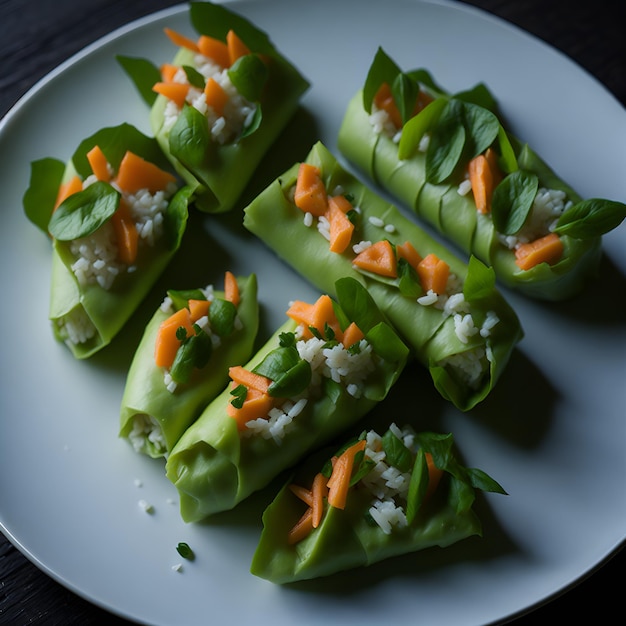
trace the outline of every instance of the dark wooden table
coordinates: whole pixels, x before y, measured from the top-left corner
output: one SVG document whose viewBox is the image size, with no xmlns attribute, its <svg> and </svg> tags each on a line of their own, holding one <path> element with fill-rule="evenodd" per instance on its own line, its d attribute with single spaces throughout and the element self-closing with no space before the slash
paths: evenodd
<svg viewBox="0 0 626 626">
<path fill-rule="evenodd" d="M 176 0 L 39 0 L 0 0 L 0 119 L 26 91 L 53 68 L 86 45 L 121 25 L 165 7 L 178 4 Z M 486 10 L 525 29 L 563 52 L 603 83 L 622 104 L 626 105 L 626 38 L 624 31 L 626 3 L 616 0 L 598 0 L 574 3 L 569 0 L 465 0 L 470 4 Z M 130 623 L 98 608 L 60 585 L 34 566 L 0 534 L 0 624 L 19 626 L 30 624 L 69 626 L 102 623 L 113 625 Z M 622 550 L 589 577 L 547 604 L 514 621 L 515 626 L 568 622 L 574 616 L 589 612 L 595 624 L 615 624 L 624 619 L 623 599 L 619 590 L 626 571 L 626 552 Z"/>
</svg>

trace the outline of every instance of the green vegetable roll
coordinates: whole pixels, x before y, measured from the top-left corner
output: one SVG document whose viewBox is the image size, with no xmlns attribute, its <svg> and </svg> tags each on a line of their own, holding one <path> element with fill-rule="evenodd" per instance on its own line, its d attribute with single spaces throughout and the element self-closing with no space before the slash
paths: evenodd
<svg viewBox="0 0 626 626">
<path fill-rule="evenodd" d="M 121 405 L 120 420 L 120 436 L 127 438 L 138 452 L 154 457 L 167 456 L 181 435 L 227 384 L 229 367 L 242 364 L 250 358 L 258 328 L 257 280 L 255 275 L 236 278 L 227 272 L 225 291 L 216 291 L 212 284 L 204 288 L 186 291 L 169 291 L 167 296 L 148 324 L 129 369 Z"/>
<path fill-rule="evenodd" d="M 166 28 L 167 33 L 179 50 L 172 62 L 161 71 L 146 60 L 124 57 L 119 60 L 151 108 L 150 118 L 153 131 L 163 150 L 189 185 L 193 186 L 197 208 L 209 212 L 223 212 L 231 209 L 264 156 L 297 109 L 300 97 L 308 88 L 308 83 L 291 63 L 279 53 L 266 34 L 241 16 L 223 6 L 206 2 L 190 2 L 190 18 L 193 26 L 200 35 L 196 41 Z"/>
<path fill-rule="evenodd" d="M 445 547 L 473 535 L 482 535 L 481 523 L 472 508 L 476 489 L 504 494 L 502 487 L 481 470 L 463 467 L 453 452 L 453 436 L 427 432 L 416 434 L 410 426 L 400 428 L 393 423 L 382 436 L 373 430 L 364 431 L 357 440 L 349 442 L 334 454 L 317 454 L 297 470 L 264 513 L 262 534 L 251 564 L 251 573 L 278 584 L 282 584 L 324 576 L 360 566 L 368 566 L 394 556 L 411 553 L 434 546 Z"/>
<path fill-rule="evenodd" d="M 443 91 L 424 68 L 404 73 L 380 48 L 370 68 L 363 88 L 356 93 L 348 105 L 338 138 L 338 148 L 346 158 L 373 181 L 388 191 L 465 252 L 474 255 L 493 268 L 501 283 L 537 299 L 561 300 L 576 294 L 597 271 L 601 253 L 601 235 L 616 227 L 626 217 L 626 204 L 599 198 L 584 200 L 549 167 L 529 146 L 522 143 L 505 130 L 498 117 L 496 101 L 483 84 L 453 96 Z"/>
<path fill-rule="evenodd" d="M 49 316 L 57 339 L 66 343 L 76 358 L 86 358 L 108 345 L 132 315 L 178 249 L 187 223 L 188 207 L 192 192 L 189 186 L 180 187 L 155 141 L 128 124 L 102 129 L 81 143 L 67 164 L 53 158 L 46 158 L 32 163 L 30 185 L 22 200 L 27 217 L 44 232 L 53 238 L 51 293 Z"/>
<path fill-rule="evenodd" d="M 314 305 L 296 300 L 286 312 L 289 318 L 245 366 L 231 368 L 230 375 L 233 382 L 212 402 L 198 419 L 182 436 L 167 459 L 166 474 L 179 491 L 181 516 L 187 522 L 197 521 L 220 511 L 229 510 L 255 491 L 265 486 L 280 473 L 354 424 L 386 396 L 404 368 L 409 351 L 388 324 L 367 293 L 357 281 L 347 278 L 337 282 L 337 302 L 323 294 Z"/>
<path fill-rule="evenodd" d="M 494 272 L 473 257 L 467 266 L 414 223 L 344 170 L 324 146 L 318 142 L 303 164 L 296 164 L 259 195 L 245 210 L 244 225 L 318 288 L 331 294 L 338 277 L 351 276 L 363 285 L 420 362 L 429 368 L 438 391 L 462 410 L 467 410 L 486 397 L 500 375 L 522 333 L 518 317 L 495 288 Z"/>
</svg>

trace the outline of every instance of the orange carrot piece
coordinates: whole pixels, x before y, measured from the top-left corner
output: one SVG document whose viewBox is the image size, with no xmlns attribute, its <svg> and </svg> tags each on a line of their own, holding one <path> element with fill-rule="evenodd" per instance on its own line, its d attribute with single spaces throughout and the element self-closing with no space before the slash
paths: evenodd
<svg viewBox="0 0 626 626">
<path fill-rule="evenodd" d="M 289 530 L 287 539 L 290 545 L 297 543 L 309 535 L 313 527 L 312 523 L 313 517 L 312 509 L 308 508 L 297 523 Z"/>
<path fill-rule="evenodd" d="M 170 28 L 165 27 L 164 30 L 165 33 L 173 43 L 177 46 L 186 48 L 196 53 L 201 52 L 196 42 L 176 31 Z"/>
<path fill-rule="evenodd" d="M 491 199 L 494 189 L 492 172 L 488 161 L 484 154 L 480 154 L 470 160 L 468 167 L 468 171 L 476 208 L 479 213 L 486 214 L 490 212 L 491 206 Z"/>
<path fill-rule="evenodd" d="M 250 49 L 246 45 L 232 29 L 227 34 L 226 41 L 229 53 L 230 65 L 232 65 L 241 57 L 251 53 Z"/>
<path fill-rule="evenodd" d="M 522 244 L 517 247 L 515 251 L 516 263 L 521 270 L 528 270 L 541 263 L 545 262 L 551 265 L 559 261 L 563 253 L 564 248 L 561 239 L 556 233 L 550 233 L 545 236 L 528 243 Z"/>
<path fill-rule="evenodd" d="M 223 88 L 213 77 L 209 77 L 206 82 L 204 92 L 207 105 L 211 107 L 217 116 L 217 117 L 221 117 L 223 114 L 226 103 L 227 104 L 229 97 L 227 93 Z"/>
<path fill-rule="evenodd" d="M 402 120 L 400 112 L 393 98 L 389 83 L 383 82 L 374 96 L 374 103 L 378 109 L 384 110 L 388 115 L 394 125 L 398 129 L 402 127 Z"/>
<path fill-rule="evenodd" d="M 387 240 L 380 240 L 359 253 L 353 260 L 353 265 L 370 272 L 384 276 L 393 278 L 397 277 L 397 264 L 395 254 L 391 243 Z"/>
<path fill-rule="evenodd" d="M 118 258 L 124 263 L 130 265 L 134 263 L 137 256 L 139 236 L 130 209 L 124 200 L 121 198 L 118 208 L 111 218 L 118 245 Z"/>
<path fill-rule="evenodd" d="M 248 389 L 244 403 L 240 408 L 233 406 L 231 401 L 227 405 L 227 415 L 236 420 L 238 429 L 241 431 L 245 429 L 248 421 L 260 418 L 266 418 L 273 405 L 273 398 L 266 393 L 261 392 L 255 389 Z M 235 381 L 234 386 L 238 385 Z"/>
<path fill-rule="evenodd" d="M 167 83 L 173 82 L 175 74 L 178 72 L 179 68 L 178 66 L 168 63 L 165 63 L 160 66 L 160 72 L 162 80 Z"/>
<path fill-rule="evenodd" d="M 328 493 L 327 482 L 327 478 L 320 472 L 314 477 L 312 488 L 312 502 L 311 506 L 312 514 L 312 524 L 313 528 L 317 528 L 321 521 L 324 509 L 324 498 L 326 498 Z"/>
<path fill-rule="evenodd" d="M 364 338 L 364 334 L 354 321 L 343 331 L 342 342 L 345 348 L 349 348 L 356 343 L 360 341 Z"/>
<path fill-rule="evenodd" d="M 332 473 L 327 483 L 328 491 L 328 503 L 335 508 L 344 509 L 346 504 L 348 491 L 349 489 L 355 455 L 366 447 L 366 440 L 360 440 L 345 450 L 338 458 L 333 467 Z"/>
<path fill-rule="evenodd" d="M 313 495 L 312 490 L 306 489 L 307 488 L 291 483 L 289 487 L 293 494 L 301 500 L 310 507 L 312 506 L 313 502 Z"/>
<path fill-rule="evenodd" d="M 164 96 L 175 103 L 180 108 L 182 108 L 184 104 L 190 87 L 189 84 L 172 82 L 158 82 L 153 85 L 152 90 L 159 94 Z"/>
<path fill-rule="evenodd" d="M 210 305 L 210 301 L 204 300 L 190 299 L 188 302 L 188 306 L 190 313 L 190 319 L 191 323 L 195 323 L 201 318 L 207 315 L 209 311 Z"/>
<path fill-rule="evenodd" d="M 224 286 L 225 300 L 229 301 L 236 306 L 238 306 L 240 301 L 240 293 L 238 284 L 236 278 L 232 272 L 226 270 L 225 275 Z"/>
<path fill-rule="evenodd" d="M 296 206 L 305 212 L 307 212 L 319 217 L 324 215 L 328 206 L 327 193 L 319 170 L 316 166 L 306 163 L 301 163 L 298 170 L 294 199 Z"/>
<path fill-rule="evenodd" d="M 335 337 L 340 341 L 342 334 L 341 329 L 334 311 L 332 300 L 328 295 L 324 294 L 313 304 L 306 303 L 301 301 L 294 301 L 285 314 L 299 324 L 303 324 L 305 328 L 303 335 L 306 339 L 312 337 L 309 327 L 315 328 L 322 334 L 327 324 L 335 333 Z"/>
<path fill-rule="evenodd" d="M 229 368 L 229 376 L 237 385 L 241 384 L 248 388 L 267 395 L 271 381 L 270 379 L 246 369 L 242 366 L 234 366 Z"/>
<path fill-rule="evenodd" d="M 57 196 L 55 203 L 54 208 L 55 209 L 66 199 L 70 196 L 82 190 L 82 181 L 78 175 L 74 175 L 73 177 L 66 182 L 61 184 L 58 191 Z"/>
<path fill-rule="evenodd" d="M 99 146 L 95 145 L 86 155 L 87 159 L 89 163 L 93 173 L 99 181 L 109 182 L 111 178 L 110 166 L 106 157 Z"/>
<path fill-rule="evenodd" d="M 211 59 L 224 68 L 230 67 L 230 53 L 227 44 L 215 38 L 205 35 L 201 35 L 198 40 L 197 44 L 200 52 L 202 55 Z"/>
<path fill-rule="evenodd" d="M 168 172 L 160 168 L 156 165 L 127 150 L 120 164 L 116 178 L 116 182 L 123 191 L 130 193 L 135 193 L 141 189 L 147 189 L 153 194 L 160 190 L 165 189 L 170 183 L 175 182 L 176 178 Z"/>
<path fill-rule="evenodd" d="M 417 270 L 417 268 L 422 259 L 421 255 L 417 251 L 411 243 L 410 241 L 406 241 L 404 244 L 400 244 L 396 245 L 396 254 L 398 259 L 402 258 L 406 260 L 413 269 Z"/>
<path fill-rule="evenodd" d="M 418 265 L 417 271 L 423 290 L 427 291 L 431 290 L 437 294 L 441 294 L 445 292 L 450 271 L 448 264 L 444 261 L 440 259 L 434 254 L 430 252 Z"/>
<path fill-rule="evenodd" d="M 429 499 L 433 494 L 437 488 L 438 485 L 443 474 L 443 470 L 437 468 L 430 453 L 425 453 L 425 458 L 427 463 L 428 473 L 429 480 L 427 490 L 425 496 L 425 500 Z"/>
<path fill-rule="evenodd" d="M 161 323 L 159 327 L 155 344 L 155 362 L 158 367 L 171 367 L 181 343 L 176 336 L 177 328 L 184 327 L 189 335 L 193 332 L 189 309 L 183 307 Z"/>
<path fill-rule="evenodd" d="M 348 218 L 346 213 L 352 209 L 352 204 L 342 195 L 328 198 L 328 208 L 325 214 L 330 224 L 330 244 L 329 248 L 331 252 L 340 253 L 344 252 L 350 243 L 354 229 L 354 225 Z"/>
<path fill-rule="evenodd" d="M 490 146 L 485 152 L 485 157 L 489 165 L 491 171 L 493 182 L 493 188 L 495 188 L 503 178 L 503 174 L 498 161 L 498 156 L 495 150 Z"/>
</svg>

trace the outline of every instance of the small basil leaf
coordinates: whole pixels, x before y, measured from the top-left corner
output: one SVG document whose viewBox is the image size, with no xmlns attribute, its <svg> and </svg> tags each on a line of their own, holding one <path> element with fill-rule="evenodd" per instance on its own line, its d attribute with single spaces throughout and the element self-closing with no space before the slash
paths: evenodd
<svg viewBox="0 0 626 626">
<path fill-rule="evenodd" d="M 23 197 L 23 205 L 25 213 L 29 220 L 47 234 L 49 221 L 55 205 L 59 189 L 65 170 L 65 165 L 62 161 L 52 158 L 44 158 L 39 160 L 31 162 L 31 172 L 29 186 Z"/>
<path fill-rule="evenodd" d="M 407 121 L 403 128 L 398 148 L 398 159 L 403 160 L 409 158 L 417 149 L 424 134 L 433 128 L 437 122 L 447 102 L 444 97 L 439 97 L 432 101 L 417 114 Z"/>
<path fill-rule="evenodd" d="M 237 312 L 237 308 L 232 302 L 219 298 L 215 298 L 211 303 L 209 310 L 209 321 L 213 332 L 220 337 L 225 337 L 231 334 L 234 329 L 234 323 Z"/>
<path fill-rule="evenodd" d="M 423 289 L 416 272 L 412 266 L 403 257 L 398 260 L 398 285 L 401 294 L 406 297 L 415 299 L 423 295 Z"/>
<path fill-rule="evenodd" d="M 518 170 L 506 176 L 495 189 L 492 198 L 492 217 L 494 225 L 497 231 L 506 235 L 513 235 L 521 229 L 531 210 L 538 188 L 538 179 L 536 175 L 525 170 Z"/>
<path fill-rule="evenodd" d="M 258 102 L 260 98 L 269 75 L 268 68 L 258 55 L 254 54 L 248 54 L 238 59 L 231 67 L 228 71 L 228 75 L 233 85 L 243 97 L 252 102 Z"/>
<path fill-rule="evenodd" d="M 183 542 L 178 542 L 176 549 L 180 556 L 188 560 L 194 560 L 195 556 L 194 553 L 187 543 Z"/>
<path fill-rule="evenodd" d="M 600 236 L 618 227 L 626 217 L 626 205 L 619 202 L 602 199 L 589 199 L 580 202 L 571 207 L 560 216 L 555 231 L 560 234 L 564 234 L 579 239 L 590 238 Z"/>
<path fill-rule="evenodd" d="M 382 438 L 382 446 L 386 456 L 386 460 L 387 464 L 392 465 L 402 472 L 408 472 L 413 464 L 413 460 L 411 452 L 404 444 L 391 430 L 387 430 Z"/>
<path fill-rule="evenodd" d="M 463 124 L 462 103 L 456 100 L 450 100 L 446 104 L 432 133 L 426 155 L 426 180 L 433 184 L 439 184 L 451 175 L 458 163 L 463 152 L 466 138 L 466 132 Z"/>
<path fill-rule="evenodd" d="M 195 67 L 187 65 L 182 65 L 183 69 L 186 75 L 188 81 L 192 86 L 202 90 L 205 88 L 205 78 Z"/>
<path fill-rule="evenodd" d="M 176 354 L 174 361 L 170 369 L 170 374 L 173 380 L 178 383 L 184 383 L 188 382 L 194 368 L 202 369 L 208 362 L 212 353 L 212 341 L 208 334 L 195 326 L 196 334 L 190 336 L 184 339 Z"/>
<path fill-rule="evenodd" d="M 384 51 L 381 47 L 379 47 L 370 66 L 363 88 L 363 104 L 366 111 L 371 114 L 373 100 L 376 94 L 383 83 L 387 83 L 391 88 L 397 76 L 401 74 L 401 70 L 396 64 Z"/>
<path fill-rule="evenodd" d="M 255 108 L 254 113 L 251 119 L 248 124 L 243 130 L 241 134 L 241 138 L 249 136 L 257 130 L 260 126 L 263 118 L 261 105 L 257 104 Z"/>
<path fill-rule="evenodd" d="M 52 236 L 61 241 L 70 241 L 90 235 L 103 225 L 115 212 L 119 205 L 120 193 L 109 184 L 102 181 L 98 181 L 83 190 L 68 197 L 57 209 L 52 215 L 49 224 L 49 231 Z"/>
<path fill-rule="evenodd" d="M 180 113 L 169 134 L 169 145 L 171 154 L 187 166 L 198 167 L 203 164 L 209 147 L 211 143 L 210 130 L 205 116 L 193 107 L 185 105 Z"/>
<path fill-rule="evenodd" d="M 355 322 L 360 329 L 367 335 L 372 328 L 385 321 L 383 316 L 371 295 L 363 285 L 356 279 L 349 277 L 345 277 L 335 281 L 335 290 L 338 302 L 347 319 Z"/>
<path fill-rule="evenodd" d="M 273 381 L 277 381 L 300 361 L 300 357 L 298 352 L 295 346 L 276 348 L 268 353 L 260 363 L 254 367 L 253 372 L 266 377 Z"/>
<path fill-rule="evenodd" d="M 305 360 L 299 360 L 296 364 L 270 384 L 268 390 L 269 396 L 285 398 L 293 397 L 298 395 L 308 388 L 311 381 L 312 371 L 310 363 Z"/>
<path fill-rule="evenodd" d="M 369 474 L 376 464 L 373 460 L 364 458 L 364 451 L 359 451 L 355 456 L 353 470 L 353 474 L 350 481 L 350 487 L 352 487 Z"/>
<path fill-rule="evenodd" d="M 191 289 L 189 290 L 168 290 L 167 294 L 171 299 L 174 306 L 177 310 L 188 306 L 189 300 L 207 300 L 201 289 Z"/>
<path fill-rule="evenodd" d="M 508 135 L 504 128 L 501 125 L 498 132 L 498 143 L 501 156 L 499 160 L 499 164 L 504 173 L 510 173 L 519 169 L 516 154 Z"/>
<path fill-rule="evenodd" d="M 472 487 L 487 492 L 497 493 L 505 495 L 508 495 L 501 485 L 482 470 L 475 468 L 466 468 L 466 474 Z"/>
<path fill-rule="evenodd" d="M 466 149 L 471 158 L 483 152 L 494 142 L 498 135 L 500 124 L 497 118 L 492 112 L 485 108 L 468 102 L 464 102 L 463 107 L 463 114 L 464 124 L 466 131 Z"/>
<path fill-rule="evenodd" d="M 410 78 L 406 74 L 400 73 L 395 78 L 391 86 L 392 95 L 397 107 L 400 112 L 403 126 L 412 116 L 419 92 L 419 84 Z"/>
<path fill-rule="evenodd" d="M 484 83 L 479 83 L 471 89 L 454 94 L 454 98 L 473 104 L 492 112 L 495 113 L 497 108 L 497 101 L 493 95 Z"/>
<path fill-rule="evenodd" d="M 157 97 L 157 93 L 152 89 L 155 84 L 161 80 L 161 74 L 158 67 L 148 60 L 140 58 L 129 57 L 117 54 L 116 59 L 126 73 L 131 79 L 142 98 L 148 106 L 152 106 Z"/>
<path fill-rule="evenodd" d="M 464 282 L 463 293 L 466 300 L 470 302 L 479 300 L 490 296 L 494 291 L 496 280 L 494 269 L 485 265 L 479 259 L 472 255 L 469 260 L 468 265 L 468 271 Z"/>
</svg>

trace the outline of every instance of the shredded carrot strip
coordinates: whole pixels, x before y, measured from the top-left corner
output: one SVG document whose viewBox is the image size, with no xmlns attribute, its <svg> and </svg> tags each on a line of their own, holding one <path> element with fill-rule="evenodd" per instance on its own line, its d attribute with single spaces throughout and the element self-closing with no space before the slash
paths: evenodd
<svg viewBox="0 0 626 626">
<path fill-rule="evenodd" d="M 224 287 L 225 295 L 225 299 L 230 302 L 236 306 L 238 306 L 240 301 L 240 296 L 239 287 L 236 278 L 232 272 L 226 270 L 225 277 Z"/>
<path fill-rule="evenodd" d="M 313 505 L 313 495 L 312 490 L 307 489 L 301 486 L 294 484 L 290 484 L 289 489 L 301 500 L 310 507 Z"/>
<path fill-rule="evenodd" d="M 196 42 L 172 29 L 168 27 L 164 28 L 164 32 L 175 45 L 186 48 L 198 54 L 200 51 Z"/>
<path fill-rule="evenodd" d="M 311 506 L 312 514 L 312 524 L 313 528 L 317 528 L 321 521 L 324 508 L 324 499 L 327 495 L 328 491 L 326 478 L 321 472 L 315 475 L 312 487 L 312 502 Z"/>
<path fill-rule="evenodd" d="M 311 508 L 309 507 L 297 523 L 288 533 L 288 543 L 292 545 L 304 539 L 312 531 L 312 521 L 313 517 Z"/>
<path fill-rule="evenodd" d="M 346 504 L 354 460 L 356 453 L 364 449 L 366 444 L 366 440 L 360 440 L 344 451 L 338 458 L 335 464 L 330 478 L 327 483 L 328 491 L 328 504 L 336 508 L 344 509 Z"/>
</svg>

